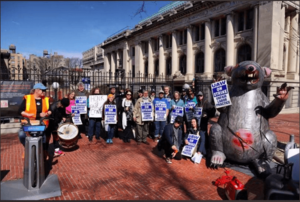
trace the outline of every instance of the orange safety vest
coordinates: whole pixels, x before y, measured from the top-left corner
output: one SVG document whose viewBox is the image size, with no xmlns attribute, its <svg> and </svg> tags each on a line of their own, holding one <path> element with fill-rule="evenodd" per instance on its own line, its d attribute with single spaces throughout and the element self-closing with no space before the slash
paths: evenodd
<svg viewBox="0 0 300 202">
<path fill-rule="evenodd" d="M 31 94 L 23 96 L 25 97 L 23 98 L 26 99 L 26 107 L 25 112 L 34 114 L 34 116 L 29 118 L 28 116 L 28 118 L 32 120 L 35 120 L 36 118 L 37 109 L 36 108 L 36 103 L 34 95 Z M 49 107 L 49 97 L 43 97 L 42 100 L 42 112 L 46 113 L 48 111 Z M 48 127 L 49 123 L 49 120 L 45 120 L 43 121 Z"/>
</svg>

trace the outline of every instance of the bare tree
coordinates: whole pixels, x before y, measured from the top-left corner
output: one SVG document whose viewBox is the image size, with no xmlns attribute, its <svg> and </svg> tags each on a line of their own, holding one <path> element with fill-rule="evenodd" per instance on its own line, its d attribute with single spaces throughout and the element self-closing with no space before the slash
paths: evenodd
<svg viewBox="0 0 300 202">
<path fill-rule="evenodd" d="M 68 61 L 66 66 L 69 68 L 75 68 L 77 67 L 82 68 L 83 63 L 82 59 L 75 57 L 71 58 L 68 58 Z"/>
</svg>

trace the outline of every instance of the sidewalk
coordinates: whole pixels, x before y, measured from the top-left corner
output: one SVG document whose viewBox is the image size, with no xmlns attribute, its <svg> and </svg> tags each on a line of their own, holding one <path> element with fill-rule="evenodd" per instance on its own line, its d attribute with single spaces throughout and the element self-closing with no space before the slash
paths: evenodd
<svg viewBox="0 0 300 202">
<path fill-rule="evenodd" d="M 194 164 L 189 160 L 173 161 L 173 164 L 167 164 L 162 158 L 157 155 L 157 151 L 152 149 L 157 145 L 149 139 L 150 145 L 137 145 L 135 141 L 131 141 L 131 143 L 124 143 L 115 137 L 113 145 L 107 145 L 102 139 L 98 143 L 94 138 L 92 144 L 88 144 L 88 139 L 84 137 L 78 141 L 79 149 L 71 152 L 66 152 L 65 156 L 54 159 L 50 173 L 58 175 L 62 192 L 62 196 L 48 199 L 52 200 L 150 200 L 221 200 L 226 198 L 223 188 L 218 188 L 211 183 L 224 174 L 224 169 L 212 170 L 205 167 L 205 159 L 202 160 L 200 165 Z M 22 157 L 23 147 L 19 142 L 17 134 L 1 135 L 1 174 L 7 174 L 0 177 L 4 181 L 23 178 L 23 164 Z M 270 120 L 271 129 L 277 134 L 279 141 L 285 142 L 289 141 L 289 133 L 295 134 L 295 140 L 299 145 L 299 114 L 284 114 Z M 263 181 L 233 170 L 231 170 L 230 175 L 234 175 L 246 186 L 250 200 L 263 199 Z"/>
</svg>

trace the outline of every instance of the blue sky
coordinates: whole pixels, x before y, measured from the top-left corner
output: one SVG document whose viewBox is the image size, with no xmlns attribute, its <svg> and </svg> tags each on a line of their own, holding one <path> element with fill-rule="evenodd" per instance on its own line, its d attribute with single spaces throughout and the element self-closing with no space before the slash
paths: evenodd
<svg viewBox="0 0 300 202">
<path fill-rule="evenodd" d="M 143 13 L 134 17 L 135 14 L 142 4 L 142 1 L 1 1 L 1 49 L 8 49 L 10 44 L 16 45 L 17 52 L 24 54 L 28 60 L 29 54 L 42 55 L 43 50 L 47 50 L 52 53 L 57 52 L 67 57 L 82 57 L 82 52 L 87 50 L 102 42 L 112 34 L 128 26 L 132 28 L 140 21 L 145 18 L 150 16 L 155 13 L 162 7 L 172 2 L 170 1 L 145 1 L 145 9 L 147 13 Z"/>
</svg>

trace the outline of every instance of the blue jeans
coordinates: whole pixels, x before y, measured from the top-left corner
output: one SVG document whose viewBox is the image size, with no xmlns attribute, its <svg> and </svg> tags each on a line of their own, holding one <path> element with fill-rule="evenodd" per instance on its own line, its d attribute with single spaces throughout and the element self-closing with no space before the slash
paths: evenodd
<svg viewBox="0 0 300 202">
<path fill-rule="evenodd" d="M 21 127 L 18 133 L 20 142 L 21 142 L 24 147 L 25 147 L 25 145 L 26 137 L 27 137 L 25 132 L 23 131 L 23 127 Z M 46 142 L 46 137 L 45 132 L 42 137 L 42 141 L 44 145 Z"/>
<path fill-rule="evenodd" d="M 99 118 L 89 118 L 89 122 L 88 135 L 91 140 L 93 137 L 94 131 L 94 127 L 96 124 L 95 137 L 98 139 L 100 137 L 101 127 L 101 119 Z"/>
<path fill-rule="evenodd" d="M 166 121 L 156 121 L 154 122 L 155 126 L 155 137 L 158 137 L 158 135 L 162 135 L 165 125 L 166 125 Z"/>
<path fill-rule="evenodd" d="M 113 139 L 114 135 L 115 125 L 113 124 L 109 124 L 108 127 L 108 138 L 106 139 Z"/>
</svg>

